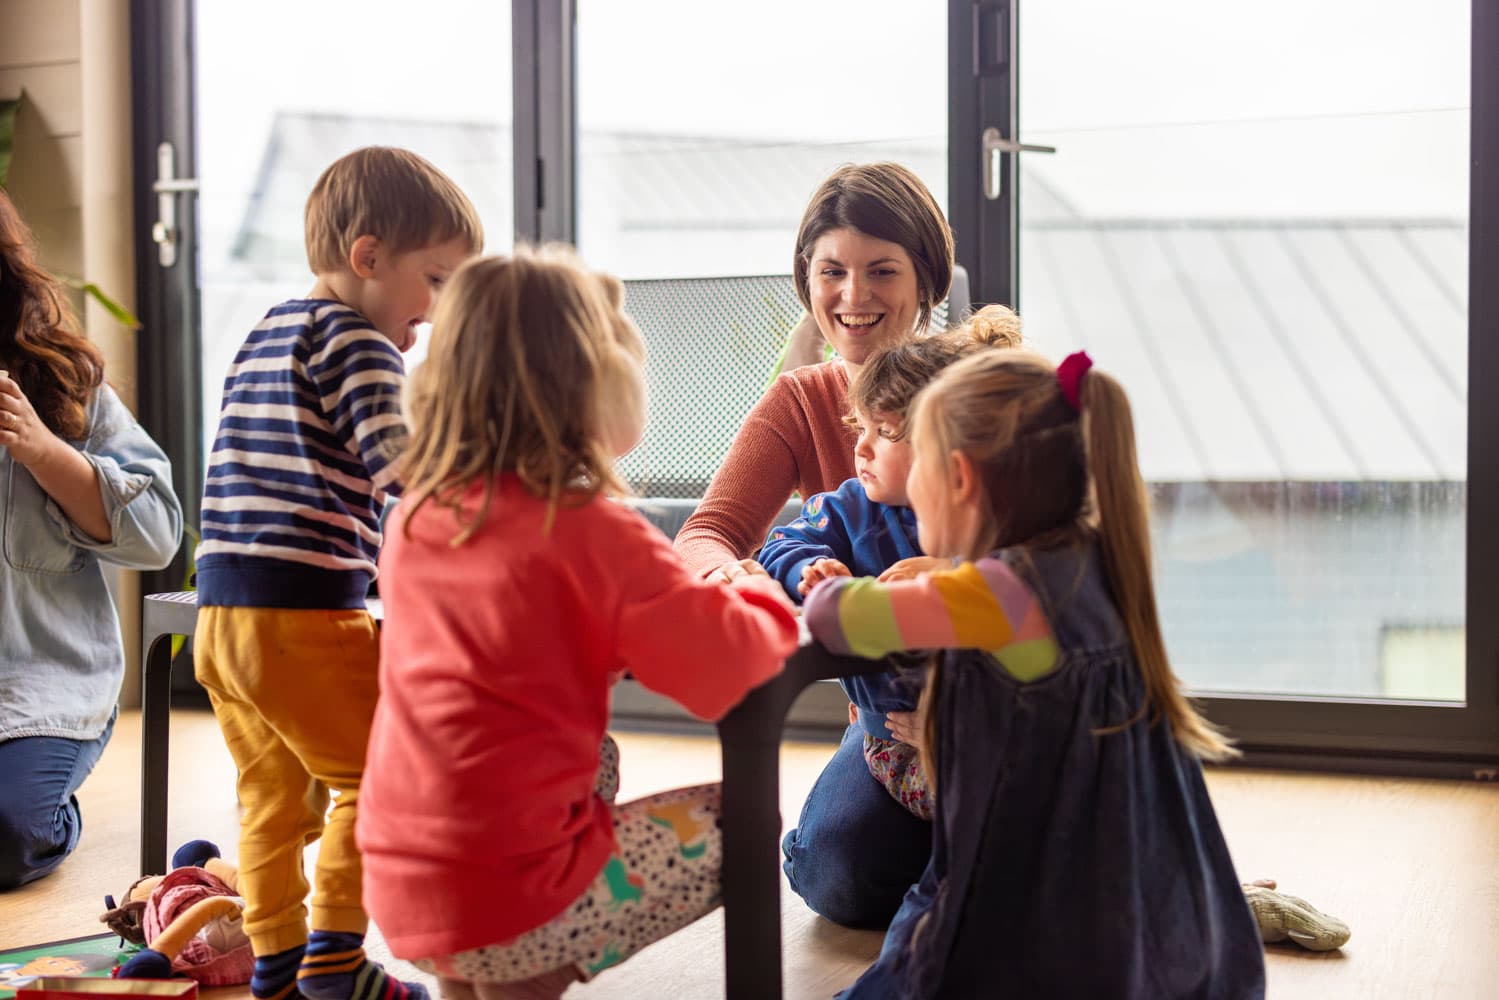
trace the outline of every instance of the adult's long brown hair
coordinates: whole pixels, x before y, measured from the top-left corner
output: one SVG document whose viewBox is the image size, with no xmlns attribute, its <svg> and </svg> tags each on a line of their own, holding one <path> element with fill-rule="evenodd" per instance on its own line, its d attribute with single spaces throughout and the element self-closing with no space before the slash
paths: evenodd
<svg viewBox="0 0 1499 1000">
<path fill-rule="evenodd" d="M 86 408 L 103 379 L 104 360 L 98 348 L 83 336 L 59 283 L 37 264 L 33 235 L 4 191 L 0 189 L 0 369 L 7 369 L 48 429 L 67 441 L 83 438 L 87 424 Z"/>
</svg>

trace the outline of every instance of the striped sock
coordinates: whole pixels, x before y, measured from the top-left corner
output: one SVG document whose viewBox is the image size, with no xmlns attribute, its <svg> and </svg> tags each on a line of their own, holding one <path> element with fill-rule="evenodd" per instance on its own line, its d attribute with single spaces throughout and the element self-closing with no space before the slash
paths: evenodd
<svg viewBox="0 0 1499 1000">
<path fill-rule="evenodd" d="M 256 957 L 250 983 L 252 995 L 257 1000 L 294 1000 L 298 996 L 296 979 L 304 951 L 301 945 L 272 955 Z"/>
<path fill-rule="evenodd" d="M 297 987 L 308 1000 L 431 1000 L 424 986 L 405 983 L 387 974 L 381 966 L 368 960 L 362 947 L 363 936 L 351 933 L 313 930 L 297 975 Z"/>
</svg>

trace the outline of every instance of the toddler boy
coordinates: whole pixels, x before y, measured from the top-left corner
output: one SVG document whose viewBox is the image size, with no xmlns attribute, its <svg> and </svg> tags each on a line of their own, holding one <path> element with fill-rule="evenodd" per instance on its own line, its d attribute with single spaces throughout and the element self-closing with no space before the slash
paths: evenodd
<svg viewBox="0 0 1499 1000">
<path fill-rule="evenodd" d="M 380 515 L 387 495 L 397 495 L 406 430 L 400 408 L 404 360 L 446 277 L 483 246 L 482 226 L 468 198 L 436 167 L 406 150 L 371 146 L 338 159 L 318 179 L 305 208 L 305 245 L 316 283 L 308 296 L 274 306 L 246 338 L 226 376 L 219 427 L 209 461 L 196 563 L 200 611 L 194 640 L 196 676 L 204 684 L 238 771 L 242 813 L 239 858 L 246 927 L 256 958 L 250 991 L 261 1000 L 306 996 L 312 1000 L 426 1000 L 423 987 L 399 982 L 365 957 L 360 859 L 354 837 L 357 796 L 377 693 L 378 633 L 365 604 L 381 540 Z M 309 930 L 303 848 L 322 837 L 313 881 Z"/>
</svg>

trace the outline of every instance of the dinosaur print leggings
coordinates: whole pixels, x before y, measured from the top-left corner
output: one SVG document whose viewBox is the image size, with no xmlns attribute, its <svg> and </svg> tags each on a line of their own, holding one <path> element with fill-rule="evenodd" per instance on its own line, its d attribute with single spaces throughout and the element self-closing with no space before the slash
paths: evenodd
<svg viewBox="0 0 1499 1000">
<path fill-rule="evenodd" d="M 720 826 L 720 785 L 708 784 L 663 792 L 613 807 L 613 827 L 617 848 L 594 881 L 568 909 L 548 923 L 506 942 L 438 958 L 416 960 L 416 966 L 447 981 L 456 980 L 475 984 L 519 982 L 571 965 L 584 981 L 625 960 L 640 949 L 688 925 L 720 905 L 721 835 Z M 612 804 L 618 783 L 618 747 L 606 734 L 596 792 Z"/>
</svg>

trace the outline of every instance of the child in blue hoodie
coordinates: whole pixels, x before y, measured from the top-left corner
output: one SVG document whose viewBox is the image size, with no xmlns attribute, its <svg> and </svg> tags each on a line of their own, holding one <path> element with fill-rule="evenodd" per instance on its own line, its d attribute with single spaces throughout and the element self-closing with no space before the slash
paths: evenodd
<svg viewBox="0 0 1499 1000">
<path fill-rule="evenodd" d="M 882 581 L 910 579 L 922 572 L 950 568 L 950 561 L 924 556 L 917 540 L 916 522 L 905 487 L 912 458 L 906 431 L 906 411 L 918 391 L 949 365 L 982 349 L 1020 346 L 1020 319 L 1010 309 L 998 305 L 986 307 L 954 331 L 905 343 L 867 361 L 849 388 L 853 412 L 846 420 L 856 432 L 855 459 L 857 475 L 833 491 L 808 498 L 797 520 L 772 530 L 760 552 L 759 561 L 798 603 L 818 581 L 836 576 L 877 577 Z M 930 798 L 915 748 L 901 736 L 913 725 L 918 688 L 897 669 L 884 673 L 839 680 L 850 699 L 850 722 L 863 728 L 865 758 L 872 775 L 908 810 L 922 819 L 932 819 Z"/>
</svg>

